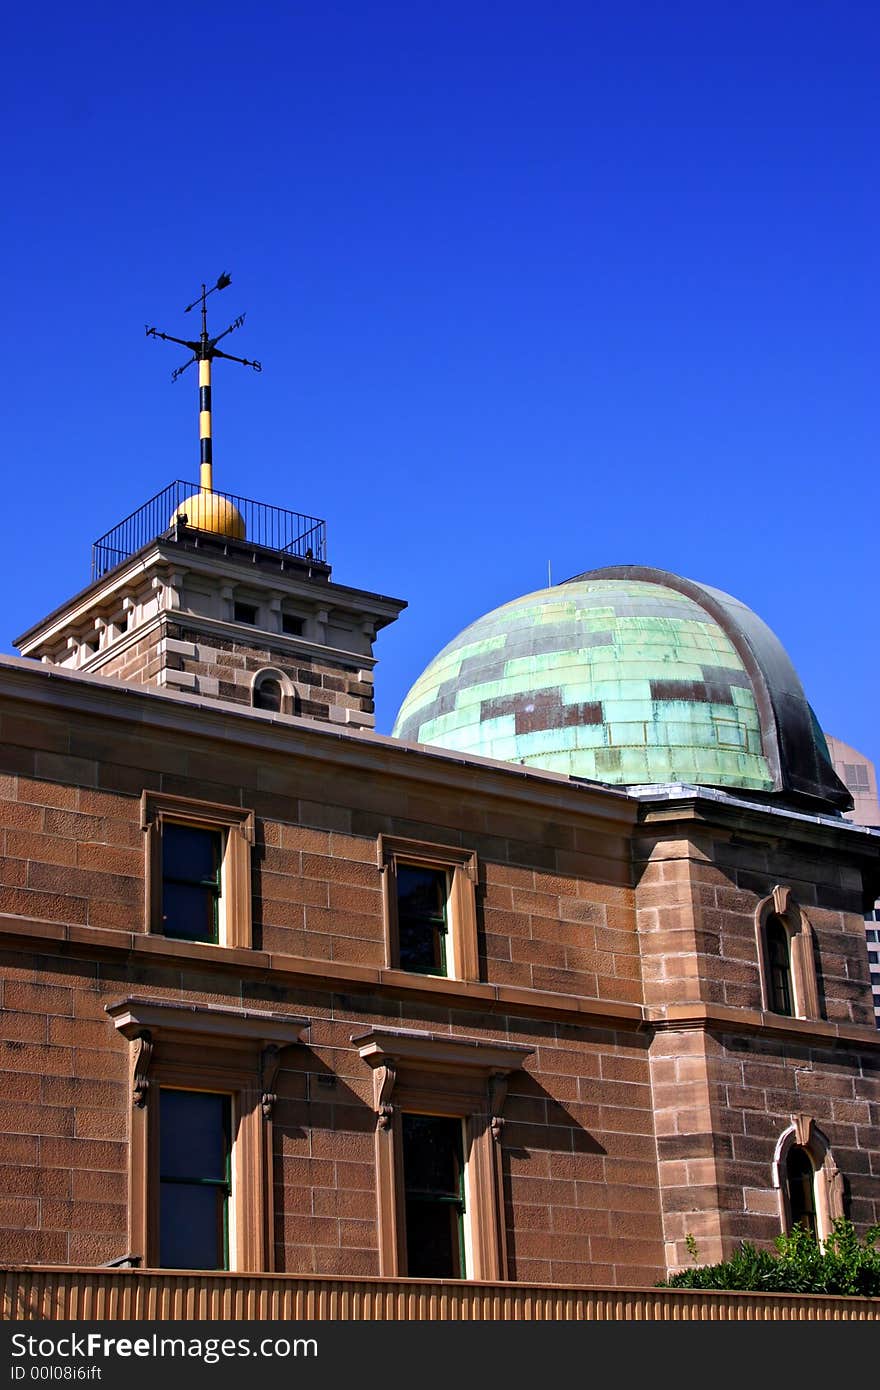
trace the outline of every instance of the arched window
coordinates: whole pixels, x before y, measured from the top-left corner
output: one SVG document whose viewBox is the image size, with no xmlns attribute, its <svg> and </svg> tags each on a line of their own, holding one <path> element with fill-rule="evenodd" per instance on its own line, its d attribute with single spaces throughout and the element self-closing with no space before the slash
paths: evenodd
<svg viewBox="0 0 880 1390">
<path fill-rule="evenodd" d="M 830 1235 L 835 1220 L 844 1216 L 844 1181 L 837 1167 L 827 1139 L 810 1115 L 799 1114 L 792 1117 L 792 1124 L 780 1137 L 777 1143 L 772 1166 L 772 1183 L 778 1194 L 780 1223 L 783 1231 L 789 1233 L 798 1226 L 810 1232 L 822 1243 Z"/>
<path fill-rule="evenodd" d="M 282 706 L 282 690 L 280 682 L 273 677 L 267 676 L 254 686 L 253 695 L 253 704 L 255 708 L 277 712 L 281 712 Z"/>
<path fill-rule="evenodd" d="M 818 1019 L 821 1015 L 813 929 L 805 913 L 796 902 L 789 887 L 778 884 L 769 896 L 759 903 L 756 914 L 756 930 L 762 992 L 762 1008 L 781 1016 Z"/>
<path fill-rule="evenodd" d="M 782 1015 L 793 1016 L 792 995 L 791 962 L 788 932 L 784 923 L 776 913 L 769 917 L 765 926 L 765 938 L 767 962 L 767 981 L 768 1003 L 771 1010 Z"/>
<path fill-rule="evenodd" d="M 294 688 L 287 676 L 279 669 L 268 667 L 257 672 L 252 679 L 251 692 L 252 705 L 256 709 L 287 714 L 296 713 L 297 698 Z"/>
<path fill-rule="evenodd" d="M 799 1226 L 817 1236 L 816 1208 L 814 1187 L 815 1171 L 807 1151 L 799 1145 L 791 1145 L 786 1160 L 786 1176 L 792 1228 Z"/>
</svg>

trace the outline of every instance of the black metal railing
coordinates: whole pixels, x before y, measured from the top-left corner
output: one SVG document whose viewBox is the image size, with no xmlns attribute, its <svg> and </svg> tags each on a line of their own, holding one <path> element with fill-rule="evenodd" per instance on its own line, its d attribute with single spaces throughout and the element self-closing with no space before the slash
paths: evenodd
<svg viewBox="0 0 880 1390">
<path fill-rule="evenodd" d="M 187 516 L 184 533 L 176 522 L 178 510 L 184 502 L 200 493 L 199 485 L 176 480 L 96 541 L 92 548 L 92 581 L 98 579 L 153 540 L 187 535 L 219 537 L 214 530 L 201 530 L 192 522 L 198 520 L 197 508 L 191 508 L 193 516 Z M 237 542 L 304 559 L 326 564 L 326 521 L 217 490 L 212 490 L 211 496 L 227 501 L 236 508 L 244 523 L 244 537 Z"/>
</svg>

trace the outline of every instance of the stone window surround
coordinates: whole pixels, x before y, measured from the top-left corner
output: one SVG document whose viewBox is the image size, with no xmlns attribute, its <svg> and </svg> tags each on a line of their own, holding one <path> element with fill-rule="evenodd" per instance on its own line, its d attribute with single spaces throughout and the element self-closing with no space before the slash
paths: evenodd
<svg viewBox="0 0 880 1390">
<path fill-rule="evenodd" d="M 450 949 L 447 956 L 447 978 L 477 982 L 480 977 L 477 927 L 476 888 L 478 877 L 477 854 L 472 850 L 380 834 L 377 843 L 378 865 L 382 875 L 384 932 L 387 967 L 400 970 L 397 886 L 397 865 L 401 863 L 448 871 L 451 880 L 448 904 L 448 932 Z"/>
<path fill-rule="evenodd" d="M 351 1041 L 373 1073 L 374 1107 L 377 1119 L 375 1139 L 380 1276 L 406 1275 L 406 1246 L 401 1113 L 405 1111 L 461 1118 L 464 1122 L 466 1191 L 470 1230 L 468 1279 L 501 1280 L 508 1278 L 501 1147 L 504 1105 L 510 1073 L 521 1068 L 534 1049 L 501 1042 L 382 1027 L 351 1035 Z"/>
<path fill-rule="evenodd" d="M 276 1081 L 283 1048 L 301 1042 L 310 1020 L 266 1011 L 205 1004 L 181 1004 L 158 999 L 131 997 L 104 1006 L 115 1027 L 129 1041 L 132 1106 L 129 1164 L 129 1251 L 147 1268 L 159 1268 L 159 1141 L 157 1108 L 150 1100 L 161 1086 L 231 1094 L 233 1117 L 230 1270 L 246 1273 L 274 1271 L 274 1190 L 272 1124 Z"/>
<path fill-rule="evenodd" d="M 281 707 L 280 714 L 295 715 L 298 698 L 297 690 L 290 678 L 278 667 L 267 665 L 254 672 L 250 682 L 250 702 L 253 706 L 258 686 L 265 680 L 270 679 L 277 681 L 281 688 Z"/>
<path fill-rule="evenodd" d="M 221 906 L 220 947 L 250 948 L 253 942 L 251 876 L 251 852 L 254 841 L 254 812 L 248 809 L 152 791 L 143 791 L 141 798 L 141 827 L 145 834 L 145 931 L 162 936 L 162 825 L 165 820 L 194 827 L 221 830 L 224 836 L 221 885 Z"/>
<path fill-rule="evenodd" d="M 809 920 L 787 885 L 776 885 L 771 894 L 760 901 L 755 914 L 757 944 L 761 983 L 762 1009 L 772 1014 L 766 931 L 768 921 L 774 916 L 781 921 L 787 933 L 789 952 L 793 1017 L 803 1019 L 818 1019 L 822 1018 L 815 961 L 814 932 Z"/>
<path fill-rule="evenodd" d="M 787 1158 L 792 1147 L 802 1147 L 807 1154 L 814 1170 L 814 1191 L 818 1240 L 823 1244 L 830 1234 L 834 1220 L 844 1216 L 843 1191 L 843 1179 L 832 1154 L 828 1139 L 819 1128 L 813 1117 L 805 1114 L 792 1115 L 792 1124 L 780 1136 L 775 1149 L 772 1164 L 772 1184 L 777 1193 L 781 1229 L 785 1234 L 793 1230 L 787 1178 Z"/>
</svg>

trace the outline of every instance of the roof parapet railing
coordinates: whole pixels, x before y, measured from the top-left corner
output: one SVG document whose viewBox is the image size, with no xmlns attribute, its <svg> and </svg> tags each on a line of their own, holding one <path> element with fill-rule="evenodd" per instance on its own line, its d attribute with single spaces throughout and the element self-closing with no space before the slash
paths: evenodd
<svg viewBox="0 0 880 1390">
<path fill-rule="evenodd" d="M 180 538 L 182 525 L 188 535 L 233 539 L 238 543 L 321 564 L 327 564 L 326 524 L 324 520 L 218 490 L 202 491 L 198 484 L 175 480 L 97 540 L 92 547 L 91 581 L 95 581 L 153 541 L 163 539 Z M 236 530 L 226 533 L 217 524 L 199 526 L 199 513 L 207 501 L 206 512 L 228 503 L 237 517 Z"/>
</svg>

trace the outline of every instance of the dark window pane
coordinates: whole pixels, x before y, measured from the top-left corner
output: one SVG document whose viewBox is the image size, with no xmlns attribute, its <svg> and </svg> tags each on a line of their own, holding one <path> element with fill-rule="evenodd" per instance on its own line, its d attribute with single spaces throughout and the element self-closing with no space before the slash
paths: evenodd
<svg viewBox="0 0 880 1390">
<path fill-rule="evenodd" d="M 283 612 L 282 617 L 282 629 L 284 633 L 291 635 L 302 635 L 304 628 L 304 619 Z"/>
<path fill-rule="evenodd" d="M 159 1089 L 159 1237 L 160 1265 L 171 1268 L 215 1269 L 228 1267 L 228 1208 L 230 1188 L 231 1103 L 230 1096 L 211 1093 Z"/>
<path fill-rule="evenodd" d="M 166 935 L 187 940 L 213 942 L 218 941 L 218 913 L 222 852 L 222 836 L 220 832 L 199 827 L 165 823 L 162 833 L 162 914 L 163 930 Z"/>
<path fill-rule="evenodd" d="M 174 824 L 166 822 L 163 827 L 162 840 L 163 876 L 190 882 L 202 882 L 216 878 L 220 861 L 220 836 L 218 832 L 200 827 Z"/>
<path fill-rule="evenodd" d="M 258 610 L 256 606 L 241 602 L 235 602 L 234 607 L 234 620 L 238 622 L 256 625 L 258 617 Z"/>
<path fill-rule="evenodd" d="M 226 1245 L 226 1213 L 228 1198 L 225 1188 L 165 1182 L 160 1185 L 160 1266 L 166 1268 L 207 1269 L 225 1269 L 228 1264 Z"/>
<path fill-rule="evenodd" d="M 403 1135 L 405 1159 L 405 1187 L 407 1192 L 433 1193 L 457 1199 L 461 1198 L 462 1152 L 462 1127 L 460 1119 L 416 1114 L 403 1114 Z"/>
<path fill-rule="evenodd" d="M 281 710 L 282 696 L 282 689 L 279 681 L 271 678 L 265 678 L 258 683 L 254 689 L 253 702 L 255 708 L 278 712 Z"/>
<path fill-rule="evenodd" d="M 414 917 L 420 917 L 445 922 L 447 889 L 447 876 L 445 871 L 419 866 L 399 864 L 397 874 L 398 903 L 401 912 Z"/>
<path fill-rule="evenodd" d="M 399 918 L 400 969 L 427 974 L 445 974 L 445 953 L 441 951 L 441 938 L 437 931 L 420 919 Z"/>
<path fill-rule="evenodd" d="M 404 1114 L 402 1118 L 407 1257 L 407 1272 L 414 1277 L 466 1277 L 463 1240 L 464 1183 L 462 1124 L 457 1118 Z"/>
<path fill-rule="evenodd" d="M 178 939 L 208 942 L 216 940 L 216 896 L 211 890 L 192 885 L 173 883 L 166 883 L 163 888 L 162 920 L 164 935 Z"/>
<path fill-rule="evenodd" d="M 792 1147 L 789 1152 L 786 1163 L 789 1199 L 793 1226 L 800 1226 L 816 1235 L 817 1231 L 816 1220 L 814 1186 L 814 1170 L 808 1154 L 800 1147 Z"/>
<path fill-rule="evenodd" d="M 414 1278 L 446 1277 L 463 1278 L 464 1272 L 461 1245 L 461 1216 L 459 1210 L 451 1204 L 438 1204 L 417 1200 L 406 1200 L 407 1253 L 407 1273 Z"/>
<path fill-rule="evenodd" d="M 770 1007 L 774 1012 L 788 1016 L 793 1016 L 792 1002 L 789 940 L 787 930 L 779 918 L 774 916 L 769 919 L 766 926 L 766 935 L 768 970 L 769 974 L 768 987 Z"/>
<path fill-rule="evenodd" d="M 217 1093 L 184 1091 L 162 1088 L 160 1092 L 160 1174 L 162 1178 L 200 1179 L 226 1182 L 229 1151 L 229 1096 Z"/>
<path fill-rule="evenodd" d="M 447 871 L 412 865 L 400 864 L 397 868 L 397 894 L 400 965 L 402 969 L 423 973 L 446 974 L 446 946 L 448 879 Z"/>
</svg>

